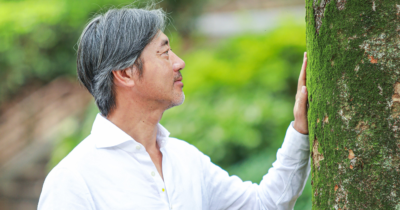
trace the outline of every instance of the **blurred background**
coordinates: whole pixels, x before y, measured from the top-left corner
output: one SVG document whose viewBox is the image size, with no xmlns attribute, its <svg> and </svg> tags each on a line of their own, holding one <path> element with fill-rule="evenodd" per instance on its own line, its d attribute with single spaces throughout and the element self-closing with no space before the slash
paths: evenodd
<svg viewBox="0 0 400 210">
<path fill-rule="evenodd" d="M 173 135 L 194 145 L 230 174 L 258 184 L 276 159 L 276 151 L 281 146 L 286 130 L 293 118 L 293 108 L 297 82 L 305 49 L 305 11 L 304 0 L 165 0 L 157 4 L 170 15 L 170 23 L 165 31 L 175 52 L 186 62 L 186 68 L 182 72 L 185 85 L 184 90 L 186 97 L 184 104 L 166 111 L 161 122 Z M 124 0 L 0 0 L 0 210 L 25 210 L 36 209 L 44 179 L 48 172 L 82 140 L 90 133 L 91 127 L 98 110 L 91 96 L 78 82 L 76 74 L 76 43 L 85 25 L 92 16 L 113 6 L 123 6 L 133 2 Z M 296 203 L 295 210 L 311 209 L 311 187 L 309 179 L 303 193 Z M 134 3 L 143 6 L 144 1 Z"/>
</svg>

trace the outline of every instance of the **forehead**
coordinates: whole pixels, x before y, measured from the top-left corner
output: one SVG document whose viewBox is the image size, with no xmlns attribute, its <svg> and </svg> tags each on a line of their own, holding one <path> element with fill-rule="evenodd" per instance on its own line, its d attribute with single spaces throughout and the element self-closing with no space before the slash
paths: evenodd
<svg viewBox="0 0 400 210">
<path fill-rule="evenodd" d="M 169 45 L 169 40 L 167 36 L 161 31 L 159 31 L 155 36 L 151 42 L 149 43 L 150 47 L 155 48 L 161 48 Z"/>
</svg>

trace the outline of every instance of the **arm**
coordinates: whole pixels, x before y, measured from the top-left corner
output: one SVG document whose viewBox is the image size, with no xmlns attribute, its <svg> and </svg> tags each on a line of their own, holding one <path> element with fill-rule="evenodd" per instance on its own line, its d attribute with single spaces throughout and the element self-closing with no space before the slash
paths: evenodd
<svg viewBox="0 0 400 210">
<path fill-rule="evenodd" d="M 308 127 L 307 116 L 307 90 L 305 86 L 306 82 L 306 74 L 307 58 L 305 53 L 302 67 L 298 83 L 298 87 L 294 109 L 294 114 L 295 120 L 288 128 L 284 142 L 277 154 L 277 159 L 273 164 L 273 166 L 263 178 L 259 186 L 250 182 L 243 182 L 236 176 L 229 177 L 228 173 L 217 166 L 211 163 L 208 157 L 204 158 L 205 183 L 206 183 L 210 201 L 209 204 L 210 209 L 293 209 L 295 202 L 303 190 L 310 170 L 309 153 Z"/>
<path fill-rule="evenodd" d="M 45 181 L 40 197 L 38 206 L 38 210 L 69 210 L 73 209 L 76 210 L 90 210 L 95 209 L 88 189 L 85 182 L 81 176 L 77 173 L 71 170 L 63 168 L 58 168 L 56 167 L 50 172 Z"/>
<path fill-rule="evenodd" d="M 273 166 L 263 178 L 258 189 L 258 195 L 263 203 L 261 204 L 269 209 L 293 209 L 294 206 L 297 199 L 301 194 L 304 188 L 308 176 L 310 172 L 309 149 L 309 144 L 308 135 L 304 135 L 296 131 L 291 124 L 288 129 L 286 136 L 281 148 L 278 150 L 277 159 L 273 164 Z"/>
<path fill-rule="evenodd" d="M 263 178 L 259 186 L 248 181 L 244 182 L 237 176 L 229 176 L 227 172 L 212 163 L 208 157 L 204 155 L 203 163 L 204 179 L 206 186 L 207 193 L 209 196 L 209 209 L 262 209 L 272 210 L 277 209 L 283 210 L 289 209 L 293 209 L 295 202 L 303 190 L 310 170 L 309 159 L 309 146 L 308 135 L 304 135 L 298 132 L 290 125 L 287 131 L 285 139 L 277 154 L 277 159 L 273 164 L 273 166 Z"/>
</svg>

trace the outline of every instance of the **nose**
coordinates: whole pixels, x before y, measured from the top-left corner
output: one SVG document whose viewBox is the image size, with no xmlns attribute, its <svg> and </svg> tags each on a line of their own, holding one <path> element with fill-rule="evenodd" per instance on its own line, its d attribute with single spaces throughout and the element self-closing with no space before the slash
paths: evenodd
<svg viewBox="0 0 400 210">
<path fill-rule="evenodd" d="M 179 57 L 174 53 L 171 50 L 172 54 L 173 70 L 174 71 L 178 71 L 182 70 L 185 66 L 185 62 Z"/>
</svg>

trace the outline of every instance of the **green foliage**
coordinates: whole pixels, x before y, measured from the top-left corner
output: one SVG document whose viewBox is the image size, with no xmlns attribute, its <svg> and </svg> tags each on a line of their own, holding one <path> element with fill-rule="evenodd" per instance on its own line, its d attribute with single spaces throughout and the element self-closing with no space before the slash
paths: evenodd
<svg viewBox="0 0 400 210">
<path fill-rule="evenodd" d="M 184 56 L 186 67 L 182 72 L 185 86 L 184 91 L 187 96 L 185 104 L 167 111 L 164 116 L 162 121 L 172 133 L 178 137 L 196 145 L 199 149 L 212 157 L 213 161 L 224 167 L 233 164 L 266 147 L 270 146 L 279 147 L 282 141 L 286 129 L 293 116 L 292 112 L 296 85 L 301 61 L 301 55 L 305 47 L 304 36 L 293 36 L 293 31 L 302 31 L 302 28 L 282 28 L 270 34 L 260 35 L 243 36 L 231 39 L 216 47 L 199 49 Z"/>
<path fill-rule="evenodd" d="M 39 83 L 44 84 L 61 75 L 75 76 L 76 66 L 75 46 L 86 22 L 93 16 L 100 11 L 105 11 L 111 7 L 116 7 L 125 6 L 133 3 L 135 5 L 146 5 L 153 1 L 139 0 L 135 1 L 129 0 L 87 0 L 83 1 L 79 0 L 44 0 L 39 1 L 31 0 L 22 0 L 16 1 L 0 0 L 0 103 L 6 101 L 19 91 L 22 86 L 34 83 Z M 164 0 L 158 6 L 163 7 L 177 25 L 170 25 L 167 31 L 171 28 L 175 28 L 187 34 L 190 27 L 187 25 L 193 25 L 193 19 L 201 12 L 202 6 L 207 1 L 201 0 L 182 1 L 170 0 Z M 189 11 L 185 8 L 191 8 Z"/>
</svg>

